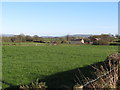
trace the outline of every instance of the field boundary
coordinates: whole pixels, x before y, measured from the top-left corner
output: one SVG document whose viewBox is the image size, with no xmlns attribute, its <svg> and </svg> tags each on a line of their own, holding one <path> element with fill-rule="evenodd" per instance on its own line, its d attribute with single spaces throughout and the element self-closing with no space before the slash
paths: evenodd
<svg viewBox="0 0 120 90">
<path fill-rule="evenodd" d="M 113 54 L 107 58 L 108 59 L 103 62 L 104 64 L 105 65 L 100 65 L 102 66 L 98 69 L 97 67 L 91 66 L 92 67 L 97 70 L 96 71 L 96 73 L 95 71 L 97 78 L 90 80 L 90 79 L 85 77 L 86 82 L 84 83 L 86 84 L 80 85 L 76 85 L 74 86 L 74 90 L 76 90 L 80 88 L 84 89 L 89 88 L 119 88 L 118 85 L 118 83 L 120 75 L 119 71 L 120 63 L 120 53 L 117 53 Z"/>
</svg>

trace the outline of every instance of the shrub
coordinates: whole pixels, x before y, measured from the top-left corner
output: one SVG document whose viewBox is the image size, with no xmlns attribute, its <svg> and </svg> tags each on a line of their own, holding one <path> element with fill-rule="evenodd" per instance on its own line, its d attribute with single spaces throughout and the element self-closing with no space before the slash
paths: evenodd
<svg viewBox="0 0 120 90">
<path fill-rule="evenodd" d="M 109 42 L 105 40 L 97 40 L 99 41 L 95 41 L 94 40 L 93 45 L 109 45 Z"/>
<path fill-rule="evenodd" d="M 115 42 L 111 42 L 113 43 L 110 43 L 110 45 L 114 45 L 119 46 L 120 44 L 120 43 Z"/>
</svg>

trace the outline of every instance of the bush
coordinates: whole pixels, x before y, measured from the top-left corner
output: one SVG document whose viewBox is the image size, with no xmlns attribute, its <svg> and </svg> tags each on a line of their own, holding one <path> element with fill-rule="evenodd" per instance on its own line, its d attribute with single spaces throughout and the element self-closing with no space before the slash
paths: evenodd
<svg viewBox="0 0 120 90">
<path fill-rule="evenodd" d="M 97 40 L 99 41 L 95 41 L 94 40 L 93 45 L 109 45 L 109 42 L 105 40 Z"/>
<path fill-rule="evenodd" d="M 114 45 L 119 46 L 120 44 L 120 43 L 115 42 L 111 42 L 113 43 L 110 43 L 110 45 Z"/>
</svg>

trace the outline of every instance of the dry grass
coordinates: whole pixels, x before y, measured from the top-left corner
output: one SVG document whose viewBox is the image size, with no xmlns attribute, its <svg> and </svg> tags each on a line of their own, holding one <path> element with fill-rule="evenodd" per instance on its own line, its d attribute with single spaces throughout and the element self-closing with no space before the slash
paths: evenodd
<svg viewBox="0 0 120 90">
<path fill-rule="evenodd" d="M 113 54 L 108 57 L 107 58 L 100 67 L 92 65 L 91 67 L 95 70 L 94 75 L 96 75 L 97 78 L 91 80 L 90 78 L 84 77 L 85 78 L 84 82 L 85 80 L 85 84 L 81 85 L 76 85 L 74 86 L 74 90 L 77 90 L 79 87 L 79 89 L 81 88 L 85 89 L 90 88 L 98 89 L 99 87 L 99 89 L 103 88 L 108 89 L 119 88 L 119 84 L 120 84 L 118 77 L 119 77 L 118 70 L 119 72 L 120 53 L 115 53 Z M 82 73 L 81 75 L 83 76 Z"/>
</svg>

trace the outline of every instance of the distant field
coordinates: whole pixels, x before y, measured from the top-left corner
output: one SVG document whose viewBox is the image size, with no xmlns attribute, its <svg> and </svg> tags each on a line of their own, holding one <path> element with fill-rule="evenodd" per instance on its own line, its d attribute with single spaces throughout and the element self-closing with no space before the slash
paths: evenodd
<svg viewBox="0 0 120 90">
<path fill-rule="evenodd" d="M 56 46 L 3 46 L 2 53 L 3 51 L 2 61 L 3 59 L 3 80 L 8 83 L 15 85 L 26 84 L 28 84 L 33 81 L 37 79 L 37 78 L 42 79 L 46 77 L 57 73 L 71 70 L 79 67 L 83 67 L 86 65 L 92 64 L 96 62 L 99 62 L 105 60 L 106 56 L 114 52 L 117 52 L 118 48 L 117 46 L 102 46 L 84 45 L 83 46 L 77 45 L 60 45 Z M 3 84 L 3 87 L 8 87 L 7 85 Z M 51 82 L 52 84 L 52 81 Z"/>
<path fill-rule="evenodd" d="M 47 45 L 44 43 L 40 43 L 28 42 L 18 42 L 20 43 L 16 42 L 15 43 L 13 42 L 3 42 L 2 45 L 10 45 L 23 46 L 38 46 Z"/>
</svg>

